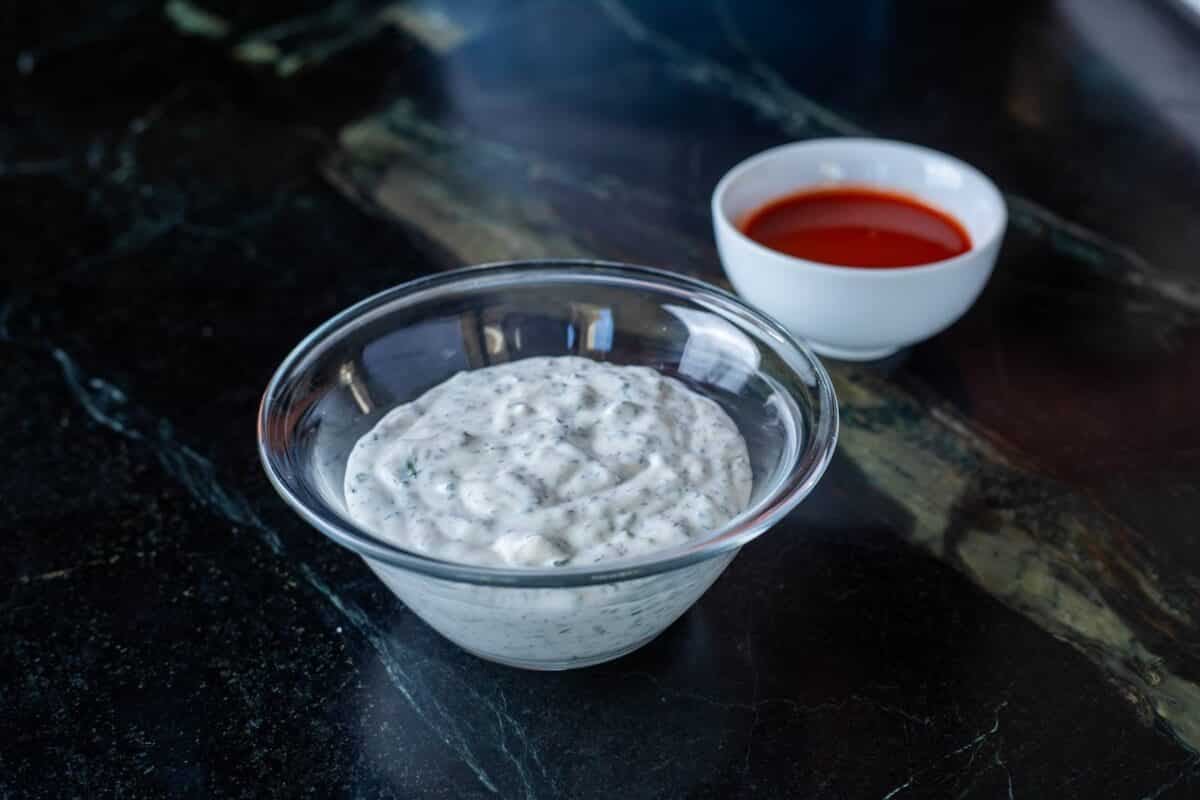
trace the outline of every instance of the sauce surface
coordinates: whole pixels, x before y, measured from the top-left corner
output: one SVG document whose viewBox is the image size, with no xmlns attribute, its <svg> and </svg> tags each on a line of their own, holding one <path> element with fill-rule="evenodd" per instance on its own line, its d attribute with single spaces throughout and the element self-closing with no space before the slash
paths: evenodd
<svg viewBox="0 0 1200 800">
<path fill-rule="evenodd" d="M 530 567 L 582 565 L 664 549 L 712 532 L 746 508 L 751 494 L 752 476 L 746 445 L 733 420 L 713 401 L 650 368 L 606 364 L 579 357 L 542 357 L 459 373 L 414 401 L 394 408 L 354 445 L 348 460 L 344 488 L 349 513 L 354 522 L 401 547 L 458 563 Z"/>
<path fill-rule="evenodd" d="M 739 226 L 743 233 L 760 244 L 786 254 L 825 264 L 869 268 L 905 267 L 933 263 L 962 254 L 971 248 L 970 236 L 959 222 L 944 212 L 906 195 L 866 187 L 841 186 L 797 192 L 771 201 L 747 215 Z"/>
</svg>

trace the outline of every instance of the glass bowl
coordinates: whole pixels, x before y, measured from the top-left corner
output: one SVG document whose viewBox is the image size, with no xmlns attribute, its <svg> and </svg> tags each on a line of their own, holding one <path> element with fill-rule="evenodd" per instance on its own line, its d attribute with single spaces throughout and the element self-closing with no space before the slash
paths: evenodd
<svg viewBox="0 0 1200 800">
<path fill-rule="evenodd" d="M 725 569 L 741 547 L 767 530 L 811 492 L 833 455 L 837 433 L 837 404 L 831 381 L 816 357 L 778 324 L 721 289 L 668 272 L 620 264 L 573 260 L 493 264 L 434 275 L 387 290 L 355 305 L 318 327 L 286 357 L 264 392 L 258 419 L 258 445 L 267 476 L 286 502 L 319 531 L 357 554 L 409 608 L 451 641 L 482 658 L 528 669 L 567 669 L 611 660 L 647 643 L 685 612 Z M 388 411 L 460 372 L 529 357 L 563 355 L 652 367 L 718 402 L 735 422 L 747 443 L 754 478 L 750 507 L 718 530 L 648 556 L 557 568 L 500 568 L 449 562 L 398 547 L 357 526 L 348 517 L 342 486 L 349 449 Z"/>
</svg>

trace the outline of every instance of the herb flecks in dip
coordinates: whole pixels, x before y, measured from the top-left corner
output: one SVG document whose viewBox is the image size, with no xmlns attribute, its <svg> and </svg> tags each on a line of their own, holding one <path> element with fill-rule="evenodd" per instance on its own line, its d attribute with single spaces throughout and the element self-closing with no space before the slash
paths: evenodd
<svg viewBox="0 0 1200 800">
<path fill-rule="evenodd" d="M 357 442 L 350 455 L 344 482 L 349 515 L 361 526 L 402 547 L 450 561 L 482 565 L 530 567 L 585 565 L 666 549 L 713 531 L 746 508 L 753 483 L 746 445 L 731 418 L 714 402 L 650 368 L 605 364 L 578 357 L 534 358 L 457 374 L 410 403 L 395 408 Z"/>
</svg>

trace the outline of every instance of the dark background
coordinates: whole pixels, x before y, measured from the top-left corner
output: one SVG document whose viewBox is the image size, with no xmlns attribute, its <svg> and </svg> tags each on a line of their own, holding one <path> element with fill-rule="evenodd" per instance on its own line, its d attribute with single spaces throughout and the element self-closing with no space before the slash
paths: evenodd
<svg viewBox="0 0 1200 800">
<path fill-rule="evenodd" d="M 1200 316 L 1200 37 L 1174 6 L 1118 0 L 966 4 L 954 2 L 400 2 L 171 2 L 22 5 L 0 29 L 0 207 L 8 224 L 0 283 L 0 632 L 0 793 L 6 796 L 701 797 L 1192 797 L 1199 791 L 1200 703 L 1200 426 L 1196 421 Z M 665 266 L 720 281 L 706 210 L 715 180 L 746 154 L 793 139 L 859 133 L 900 138 L 946 150 L 979 166 L 1006 190 L 1012 221 L 995 277 L 974 310 L 951 330 L 882 365 L 830 364 L 843 406 L 840 454 L 812 498 L 743 554 L 696 608 L 645 650 L 605 666 L 564 674 L 523 673 L 480 661 L 444 642 L 391 597 L 358 560 L 301 523 L 272 493 L 256 461 L 253 424 L 259 394 L 282 356 L 318 322 L 365 295 L 433 270 L 504 258 L 583 254 Z"/>
</svg>

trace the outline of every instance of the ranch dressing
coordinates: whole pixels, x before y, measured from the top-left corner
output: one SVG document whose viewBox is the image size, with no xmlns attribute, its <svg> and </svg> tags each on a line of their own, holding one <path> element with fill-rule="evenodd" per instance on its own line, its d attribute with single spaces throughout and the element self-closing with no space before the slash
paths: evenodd
<svg viewBox="0 0 1200 800">
<path fill-rule="evenodd" d="M 345 496 L 350 517 L 360 526 L 403 548 L 453 562 L 504 567 L 582 566 L 666 549 L 714 531 L 747 507 L 753 482 L 746 444 L 730 417 L 713 401 L 650 368 L 614 365 L 577 357 L 541 357 L 462 372 L 385 415 L 351 450 L 345 475 Z"/>
</svg>

